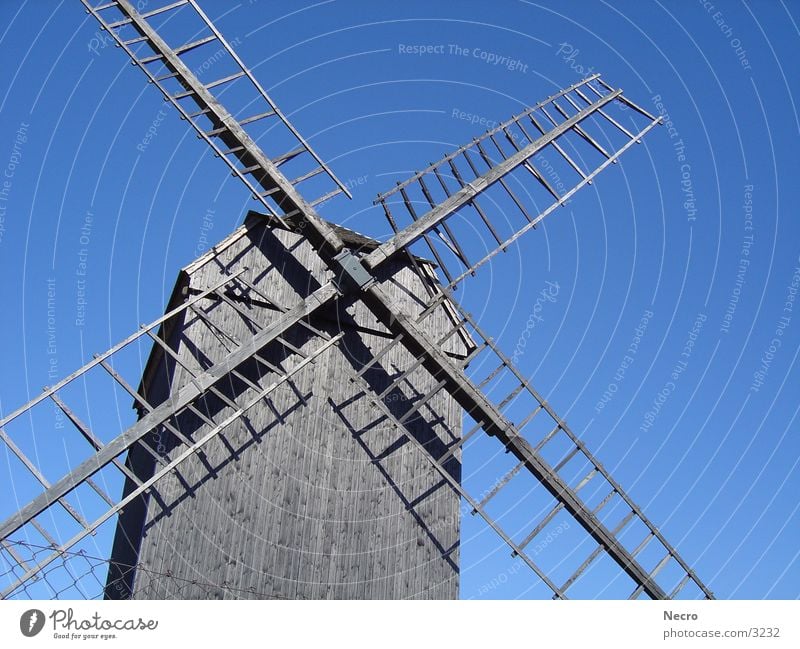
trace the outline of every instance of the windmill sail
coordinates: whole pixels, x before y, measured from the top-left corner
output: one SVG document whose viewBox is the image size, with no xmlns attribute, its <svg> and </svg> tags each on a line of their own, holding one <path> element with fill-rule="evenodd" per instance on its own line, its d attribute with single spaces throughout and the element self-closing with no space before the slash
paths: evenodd
<svg viewBox="0 0 800 649">
<path fill-rule="evenodd" d="M 350 196 L 350 192 L 300 134 L 194 0 L 180 0 L 141 12 L 132 0 L 116 0 L 93 6 L 89 0 L 81 0 L 87 9 L 155 86 L 213 151 L 248 188 L 253 195 L 271 215 L 299 210 L 293 193 L 286 190 L 302 185 L 306 196 L 317 187 L 312 184 L 320 178 L 326 178 L 329 186 L 321 185 L 323 193 L 308 201 L 312 208 L 340 193 Z M 266 130 L 259 138 L 250 129 L 261 124 Z"/>
<path fill-rule="evenodd" d="M 485 508 L 504 491 L 520 494 L 518 483 L 534 477 L 553 499 L 541 519 L 524 531 L 500 533 L 514 553 L 536 571 L 557 598 L 562 598 L 587 570 L 607 555 L 630 580 L 629 597 L 677 598 L 689 585 L 692 597 L 714 596 L 647 517 L 493 341 L 454 299 L 453 290 L 574 195 L 660 122 L 594 75 L 553 95 L 450 154 L 377 198 L 397 235 L 361 260 L 371 270 L 396 254 L 412 254 L 422 242 L 437 261 L 447 283 L 437 295 L 431 296 L 417 318 L 399 314 L 379 288 L 367 288 L 377 313 L 382 313 L 397 335 L 397 343 L 407 345 L 434 376 L 442 378 L 439 389 L 451 392 L 475 424 L 451 449 L 462 448 L 480 430 L 499 441 L 516 461 L 482 498 L 467 497 L 473 509 L 499 532 L 500 525 Z M 524 551 L 563 514 L 568 514 L 596 543 L 580 560 L 570 557 L 559 562 L 559 573 L 572 561 L 576 563 L 558 583 Z M 456 305 L 460 324 L 478 344 L 466 362 L 454 364 L 426 332 L 425 318 L 444 300 Z M 507 214 L 493 220 L 487 204 L 499 204 L 502 199 L 488 197 L 490 192 L 501 193 L 518 217 L 515 224 Z M 628 108 L 642 123 L 633 132 L 609 111 L 614 102 Z M 547 178 L 557 157 L 564 180 L 572 171 L 572 184 L 559 192 Z M 476 238 L 485 246 L 483 254 L 475 259 L 468 254 Z M 596 154 L 594 167 L 582 166 L 592 153 Z M 613 127 L 615 139 L 601 129 L 603 125 Z M 647 569 L 639 559 L 646 555 L 650 564 Z M 406 225 L 398 220 L 398 212 L 406 216 Z M 484 236 L 474 234 L 483 226 Z"/>
<path fill-rule="evenodd" d="M 442 158 L 376 198 L 397 235 L 371 254 L 365 263 L 371 267 L 403 248 L 421 241 L 436 258 L 451 290 L 529 231 L 586 185 L 660 123 L 660 119 L 652 116 L 594 74 L 532 106 Z M 472 254 L 476 238 L 482 245 L 478 254 Z"/>
<path fill-rule="evenodd" d="M 2 597 L 91 594 L 100 562 L 82 542 L 146 496 L 157 502 L 161 484 L 193 491 L 181 478 L 181 469 L 216 471 L 205 463 L 204 448 L 225 443 L 224 432 L 240 424 L 247 412 L 342 346 L 343 332 L 319 323 L 358 304 L 369 313 L 369 344 L 348 352 L 339 369 L 378 416 L 427 462 L 438 482 L 466 501 L 556 598 L 592 595 L 582 589 L 588 571 L 601 571 L 629 597 L 713 597 L 711 592 L 615 480 L 454 297 L 454 290 L 597 176 L 659 122 L 595 75 L 547 98 L 378 197 L 396 233 L 388 242 L 368 244 L 321 220 L 313 208 L 332 194 L 347 192 L 273 104 L 193 0 L 178 1 L 140 14 L 129 0 L 92 7 L 82 0 L 176 108 L 262 203 L 276 229 L 300 232 L 311 249 L 307 268 L 296 270 L 296 290 L 277 296 L 265 290 L 246 263 L 222 264 L 214 281 L 179 283 L 167 313 L 27 404 L 0 419 L 0 435 L 25 478 L 14 482 L 19 509 L 0 524 L 0 554 L 5 563 Z M 79 459 L 67 456 L 60 466 L 39 465 L 32 433 L 42 409 L 55 407 L 87 446 Z M 498 472 L 483 492 L 463 483 L 451 464 L 471 443 L 500 443 L 509 467 L 494 463 L 486 470 Z M 142 366 L 123 357 L 151 343 L 169 371 L 165 391 L 155 397 L 116 369 Z M 119 398 L 120 391 L 137 401 L 140 419 L 97 431 L 84 404 Z M 213 81 L 201 80 L 184 59 L 211 41 L 219 43 L 238 69 Z M 273 117 L 294 142 L 284 153 L 266 153 L 243 127 Z M 267 108 L 243 118 L 224 98 L 250 107 L 254 100 L 212 91 L 245 78 Z M 451 402 L 459 404 L 472 426 L 464 435 L 442 432 L 442 410 L 449 411 Z M 545 559 L 540 538 L 566 523 L 570 542 L 555 543 L 563 556 Z M 190 353 L 172 343 L 184 334 L 187 322 L 213 344 L 214 353 L 189 345 Z M 318 176 L 332 180 L 336 188 L 308 202 L 297 188 Z M 183 30 L 181 45 L 166 44 L 179 11 L 198 20 L 198 28 Z M 413 297 L 394 279 L 399 259 L 418 284 Z M 110 585 L 130 583 L 133 566 L 118 562 Z M 303 157 L 316 165 L 290 181 L 284 172 Z M 343 403 L 332 403 L 332 412 L 351 430 Z M 440 547 L 440 559 L 448 560 L 456 546 Z M 433 257 L 445 279 L 439 283 L 429 259 Z M 628 109 L 624 118 L 612 111 L 621 105 Z M 193 102 L 199 110 L 189 113 L 183 102 Z M 422 371 L 424 381 L 408 381 Z"/>
<path fill-rule="evenodd" d="M 302 302 L 284 307 L 273 302 L 270 309 L 240 304 L 235 296 L 254 290 L 242 269 L 216 284 L 198 289 L 179 283 L 172 309 L 44 392 L 36 400 L 0 419 L 1 436 L 17 465 L 12 481 L 18 498 L 23 494 L 34 494 L 29 503 L 3 522 L 0 531 L 7 566 L 1 597 L 97 596 L 97 580 L 104 576 L 81 570 L 84 559 L 93 555 L 85 540 L 124 509 L 132 506 L 165 476 L 175 471 L 189 457 L 202 455 L 204 448 L 237 420 L 328 351 L 342 335 L 326 336 L 302 319 L 323 299 L 335 291 L 330 284 L 323 285 Z M 119 368 L 138 368 L 139 344 L 154 345 L 189 379 L 182 382 L 179 389 L 159 396 L 134 388 L 136 377 L 124 376 Z M 59 430 L 70 453 L 58 466 L 47 466 L 48 473 L 63 470 L 65 475 L 51 483 L 21 445 L 35 439 L 36 424 L 45 420 L 55 406 L 68 423 Z M 104 417 L 102 430 L 87 423 L 96 409 L 88 409 L 80 395 L 85 389 L 91 403 L 128 403 L 133 399 L 139 412 L 138 420 L 115 435 Z M 189 356 L 168 345 L 167 331 L 179 321 L 197 337 L 199 329 L 220 340 L 218 359 L 209 360 L 207 348 Z M 138 474 L 126 457 L 148 458 L 152 466 L 146 477 Z M 242 340 L 230 331 L 234 314 L 253 334 Z M 200 435 L 187 435 L 186 418 L 199 418 L 206 424 Z M 264 315 L 277 309 L 279 315 L 267 323 Z M 123 491 L 121 482 L 124 478 L 129 486 Z"/>
</svg>

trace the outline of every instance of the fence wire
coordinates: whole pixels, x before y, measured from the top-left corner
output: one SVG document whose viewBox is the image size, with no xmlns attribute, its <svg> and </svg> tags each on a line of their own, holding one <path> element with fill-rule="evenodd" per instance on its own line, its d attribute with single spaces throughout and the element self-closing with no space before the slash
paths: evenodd
<svg viewBox="0 0 800 649">
<path fill-rule="evenodd" d="M 74 599 L 97 600 L 103 599 L 110 560 L 92 555 L 83 550 L 73 551 L 62 551 L 59 559 L 50 563 L 37 573 L 36 577 L 21 584 L 8 598 L 20 600 L 70 600 Z M 145 563 L 140 563 L 135 566 L 137 577 L 143 584 L 136 591 L 136 599 L 162 599 L 152 594 L 168 591 L 171 599 L 287 599 L 272 593 L 261 592 L 254 588 L 237 588 L 225 582 L 215 583 L 198 579 L 181 578 L 170 573 L 154 570 Z M 23 556 L 33 562 L 54 550 L 52 546 L 34 544 L 22 541 L 7 541 L 4 545 L 7 552 Z M 14 582 L 19 578 L 20 564 L 9 561 L 5 556 L 0 569 L 0 583 Z"/>
</svg>

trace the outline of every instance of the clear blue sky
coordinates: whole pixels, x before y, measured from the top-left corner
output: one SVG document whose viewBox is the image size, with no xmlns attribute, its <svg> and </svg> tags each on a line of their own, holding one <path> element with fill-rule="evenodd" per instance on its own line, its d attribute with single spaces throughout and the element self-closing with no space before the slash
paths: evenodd
<svg viewBox="0 0 800 649">
<path fill-rule="evenodd" d="M 473 294 L 470 307 L 511 352 L 546 282 L 558 283 L 558 293 L 547 303 L 518 363 L 721 598 L 796 598 L 800 592 L 800 484 L 799 387 L 800 303 L 790 301 L 800 280 L 800 228 L 798 224 L 798 4 L 785 2 L 402 2 L 205 2 L 201 4 L 289 117 L 355 193 L 352 203 L 340 198 L 325 207 L 322 216 L 378 238 L 389 235 L 388 225 L 371 203 L 375 195 L 486 128 L 456 113 L 501 120 L 595 70 L 649 111 L 665 110 L 672 125 L 661 127 L 526 240 L 511 273 L 494 282 L 491 296 Z M 0 320 L 0 410 L 8 412 L 60 377 L 162 312 L 178 270 L 210 243 L 225 237 L 256 204 L 168 107 L 125 57 L 104 42 L 77 0 L 0 3 L 0 192 L 0 261 L 5 317 Z M 530 597 L 531 577 L 515 568 L 505 549 L 472 518 L 463 525 L 462 597 Z M 52 338 L 48 339 L 48 280 L 54 280 L 57 303 Z M 482 51 L 519 60 L 512 68 L 488 63 Z M 622 376 L 618 371 L 641 324 L 639 345 Z M 425 56 L 406 53 L 411 45 L 444 46 Z M 4 495 L 1 519 L 16 508 Z M 477 462 L 465 457 L 466 484 Z M 670 376 L 683 359 L 679 379 Z"/>
</svg>

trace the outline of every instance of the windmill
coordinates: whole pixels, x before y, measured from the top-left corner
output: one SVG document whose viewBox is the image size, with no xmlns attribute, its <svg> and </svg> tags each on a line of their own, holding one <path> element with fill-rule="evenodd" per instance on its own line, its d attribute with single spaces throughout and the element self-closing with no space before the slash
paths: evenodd
<svg viewBox="0 0 800 649">
<path fill-rule="evenodd" d="M 81 2 L 260 205 L 237 230 L 181 271 L 165 313 L 0 420 L 0 436 L 17 469 L 13 486 L 22 506 L 0 523 L 2 597 L 267 597 L 452 598 L 458 595 L 459 522 L 463 511 L 481 517 L 554 598 L 597 596 L 589 572 L 605 575 L 604 596 L 713 598 L 707 586 L 456 297 L 456 292 L 622 155 L 660 122 L 596 74 L 571 85 L 479 136 L 377 198 L 395 235 L 383 243 L 321 219 L 316 207 L 348 190 L 286 118 L 194 0 L 180 0 L 141 11 L 133 1 Z M 69 425 L 70 465 L 45 467 L 30 457 L 34 429 L 54 408 Z M 461 457 L 479 439 L 502 451 L 490 468 L 498 473 L 482 493 L 469 490 L 461 480 Z M 136 420 L 97 430 L 82 402 L 102 403 L 121 394 L 134 401 Z M 569 521 L 570 533 L 550 544 L 562 554 L 545 559 L 539 540 L 561 521 Z M 104 529 L 114 531 L 110 558 L 93 556 L 86 541 Z M 125 376 L 139 347 L 152 347 L 141 377 Z M 214 46 L 214 69 L 192 65 L 192 55 Z M 259 138 L 249 133 L 258 124 L 269 126 Z"/>
</svg>

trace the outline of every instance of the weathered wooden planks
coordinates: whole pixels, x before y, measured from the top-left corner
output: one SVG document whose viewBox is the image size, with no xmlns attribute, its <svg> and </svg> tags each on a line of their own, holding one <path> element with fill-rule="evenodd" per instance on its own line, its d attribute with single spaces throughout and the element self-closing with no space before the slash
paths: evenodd
<svg viewBox="0 0 800 649">
<path fill-rule="evenodd" d="M 376 412 L 359 388 L 345 378 L 392 341 L 364 305 L 357 302 L 323 312 L 311 323 L 327 333 L 346 332 L 343 340 L 207 445 L 204 458 L 192 457 L 181 466 L 180 473 L 159 480 L 157 491 L 167 510 L 149 498 L 144 520 L 136 520 L 136 512 L 122 514 L 117 537 L 127 533 L 136 544 L 138 531 L 143 524 L 133 598 L 455 598 L 458 594 L 459 497 L 433 471 L 425 458 Z M 299 233 L 278 229 L 251 214 L 245 226 L 184 270 L 190 291 L 217 281 L 222 272 L 246 267 L 245 278 L 278 305 L 290 305 L 329 279 L 323 263 Z M 210 330 L 201 317 L 191 316 L 172 327 L 170 344 L 190 368 L 223 357 L 226 337 Z M 409 430 L 432 444 L 451 443 L 461 432 L 461 411 L 449 395 L 439 391 L 410 421 Z M 383 286 L 403 301 L 410 312 L 419 312 L 429 278 L 420 278 L 410 265 L 394 262 L 382 274 Z M 189 380 L 188 373 L 154 350 L 144 384 L 151 401 L 162 399 Z M 241 341 L 253 333 L 240 313 L 225 302 L 205 300 L 201 312 L 221 330 Z M 420 367 L 386 395 L 385 402 L 399 413 L 436 384 Z M 414 359 L 398 344 L 366 376 L 376 392 L 387 388 L 394 376 L 410 366 Z M 235 302 L 260 324 L 268 324 L 279 312 L 263 305 Z M 302 351 L 309 351 L 319 342 L 298 327 L 286 339 Z M 430 318 L 436 338 L 455 324 L 444 309 Z M 197 417 L 183 417 L 180 422 L 183 434 L 200 434 L 205 425 Z M 207 399 L 210 417 L 221 418 L 231 408 L 215 398 Z M 446 352 L 463 355 L 467 349 L 458 335 L 447 342 Z M 272 345 L 264 357 L 277 365 L 284 359 L 279 346 Z M 252 381 L 270 380 L 254 365 L 247 375 Z M 372 247 L 363 238 L 351 237 L 351 246 Z"/>
</svg>

